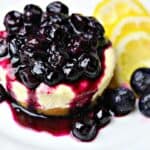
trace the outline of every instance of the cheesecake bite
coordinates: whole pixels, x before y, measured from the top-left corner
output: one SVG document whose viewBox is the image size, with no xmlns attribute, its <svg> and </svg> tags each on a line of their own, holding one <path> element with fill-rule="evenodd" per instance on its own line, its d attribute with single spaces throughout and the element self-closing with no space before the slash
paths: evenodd
<svg viewBox="0 0 150 150">
<path fill-rule="evenodd" d="M 97 96 L 100 96 L 109 83 L 112 77 L 115 64 L 115 60 L 114 51 L 109 40 L 105 38 L 105 32 L 103 26 L 93 17 L 89 17 L 78 14 L 73 14 L 69 15 L 69 10 L 67 6 L 59 2 L 53 2 L 48 5 L 45 12 L 38 6 L 31 4 L 25 6 L 23 13 L 16 11 L 11 11 L 7 13 L 4 19 L 4 23 L 6 30 L 0 38 L 0 72 L 1 70 L 0 79 L 2 84 L 14 100 L 20 105 L 27 109 L 44 115 L 61 116 L 68 115 L 84 108 L 96 105 Z"/>
</svg>

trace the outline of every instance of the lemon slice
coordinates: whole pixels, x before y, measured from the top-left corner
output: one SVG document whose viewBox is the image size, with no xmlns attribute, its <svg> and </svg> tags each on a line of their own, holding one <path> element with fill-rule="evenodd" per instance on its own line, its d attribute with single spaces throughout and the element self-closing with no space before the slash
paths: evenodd
<svg viewBox="0 0 150 150">
<path fill-rule="evenodd" d="M 125 84 L 129 85 L 130 77 L 134 70 L 140 67 L 150 67 L 150 34 L 146 32 L 133 32 L 135 33 L 131 33 L 124 37 L 121 41 L 116 47 L 117 52 L 117 63 L 115 73 L 115 79 L 119 85 Z"/>
<path fill-rule="evenodd" d="M 132 15 L 133 16 L 142 15 L 146 15 L 149 13 L 146 10 L 138 0 L 102 0 L 97 6 L 94 11 L 94 13 L 93 15 L 100 21 L 101 21 L 104 26 L 106 30 L 106 36 L 110 37 L 109 36 L 113 26 L 116 21 L 116 20 L 120 20 L 121 17 L 126 16 Z"/>
<path fill-rule="evenodd" d="M 111 35 L 110 36 L 111 41 L 112 41 L 114 46 L 116 46 L 119 41 L 128 34 L 132 32 L 138 32 L 143 31 L 149 33 L 150 33 L 150 16 L 127 16 L 129 17 L 122 18 L 122 19 L 117 21 L 114 26 L 114 30 L 113 28 Z"/>
</svg>

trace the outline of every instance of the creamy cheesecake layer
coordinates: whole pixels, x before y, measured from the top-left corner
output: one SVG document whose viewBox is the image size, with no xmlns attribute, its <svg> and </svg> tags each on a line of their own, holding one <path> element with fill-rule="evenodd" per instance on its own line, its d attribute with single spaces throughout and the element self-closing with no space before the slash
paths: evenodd
<svg viewBox="0 0 150 150">
<path fill-rule="evenodd" d="M 8 60 L 1 60 L 0 67 L 0 79 L 4 86 L 12 96 L 12 97 L 16 99 L 18 103 L 22 105 L 23 107 L 27 107 L 30 105 L 34 105 L 34 106 L 39 113 L 42 113 L 48 115 L 64 115 L 68 114 L 72 106 L 73 107 L 78 107 L 82 102 L 83 104 L 82 105 L 90 100 L 92 104 L 94 102 L 97 96 L 101 95 L 104 90 L 108 85 L 113 75 L 113 73 L 115 65 L 115 56 L 114 51 L 112 47 L 108 47 L 104 52 L 104 69 L 105 67 L 103 74 L 97 79 L 95 81 L 81 80 L 77 86 L 72 84 L 59 84 L 56 86 L 49 86 L 43 83 L 42 83 L 33 91 L 26 88 L 23 84 L 16 80 L 15 76 L 13 75 L 11 67 Z"/>
</svg>

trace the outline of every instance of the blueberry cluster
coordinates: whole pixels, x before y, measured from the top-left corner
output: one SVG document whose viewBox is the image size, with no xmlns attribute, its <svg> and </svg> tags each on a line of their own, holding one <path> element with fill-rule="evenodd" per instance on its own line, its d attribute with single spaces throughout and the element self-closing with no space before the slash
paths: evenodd
<svg viewBox="0 0 150 150">
<path fill-rule="evenodd" d="M 138 69 L 134 71 L 131 77 L 130 84 L 131 82 L 131 86 L 138 96 L 140 96 L 138 105 L 139 107 L 139 109 L 142 113 L 143 114 L 148 117 L 150 117 L 150 68 L 138 68 Z"/>
<path fill-rule="evenodd" d="M 91 17 L 86 17 L 79 14 L 73 14 L 69 15 L 69 11 L 67 6 L 60 2 L 51 2 L 47 7 L 45 12 L 38 6 L 32 4 L 24 6 L 24 14 L 17 11 L 12 11 L 7 13 L 4 20 L 4 24 L 6 28 L 8 35 L 7 39 L 8 45 L 8 49 L 11 60 L 12 66 L 16 68 L 16 75 L 19 80 L 30 89 L 34 89 L 42 82 L 43 82 L 51 86 L 59 83 L 63 81 L 73 82 L 78 80 L 82 77 L 90 79 L 94 79 L 98 77 L 102 71 L 101 60 L 101 54 L 103 49 L 107 42 L 104 37 L 104 30 L 102 26 L 95 18 Z"/>
</svg>

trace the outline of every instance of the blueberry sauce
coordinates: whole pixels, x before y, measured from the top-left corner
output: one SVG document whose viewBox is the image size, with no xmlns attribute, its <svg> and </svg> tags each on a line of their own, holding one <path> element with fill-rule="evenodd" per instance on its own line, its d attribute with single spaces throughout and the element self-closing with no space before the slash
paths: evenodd
<svg viewBox="0 0 150 150">
<path fill-rule="evenodd" d="M 24 127 L 26 127 L 34 130 L 39 132 L 44 131 L 49 133 L 55 136 L 62 136 L 70 134 L 70 133 L 72 126 L 72 118 L 54 117 L 49 117 L 42 115 L 36 114 L 38 113 L 30 112 L 29 110 L 25 109 L 24 108 L 20 106 L 15 103 L 10 103 L 9 101 L 9 105 L 12 111 L 14 119 L 18 124 Z"/>
</svg>

